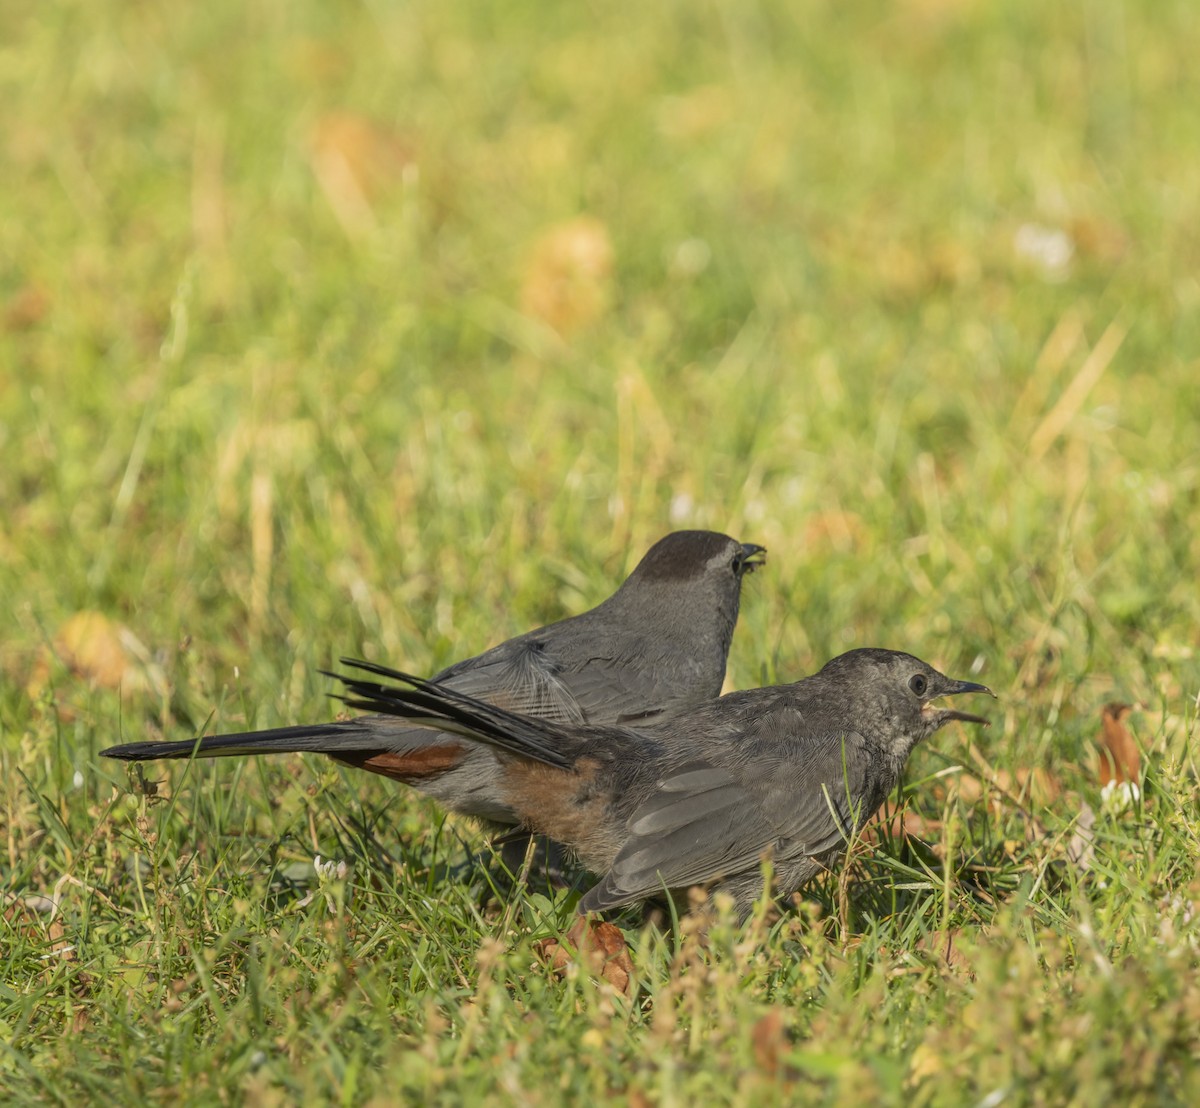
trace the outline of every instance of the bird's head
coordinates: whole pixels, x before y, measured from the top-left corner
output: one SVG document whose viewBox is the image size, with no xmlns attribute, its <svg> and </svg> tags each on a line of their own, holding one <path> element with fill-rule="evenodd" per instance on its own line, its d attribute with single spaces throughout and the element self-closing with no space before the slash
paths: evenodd
<svg viewBox="0 0 1200 1108">
<path fill-rule="evenodd" d="M 708 623 L 718 627 L 727 647 L 738 613 L 743 578 L 765 562 L 765 548 L 756 544 L 742 543 L 724 534 L 705 531 L 676 531 L 654 543 L 613 598 L 621 604 L 642 611 L 647 618 L 667 618 L 681 627 L 693 628 L 698 635 L 706 635 Z"/>
<path fill-rule="evenodd" d="M 832 660 L 821 672 L 836 682 L 839 692 L 855 705 L 854 715 L 859 728 L 887 746 L 895 756 L 905 759 L 915 745 L 954 720 L 987 726 L 989 721 L 980 716 L 938 703 L 942 698 L 967 693 L 995 694 L 983 684 L 948 677 L 924 661 L 904 652 L 872 648 L 851 651 Z"/>
</svg>

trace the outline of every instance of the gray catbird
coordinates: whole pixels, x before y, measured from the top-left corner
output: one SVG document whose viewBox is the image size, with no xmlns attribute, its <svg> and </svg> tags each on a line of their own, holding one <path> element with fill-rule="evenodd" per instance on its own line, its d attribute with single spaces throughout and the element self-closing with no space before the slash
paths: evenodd
<svg viewBox="0 0 1200 1108">
<path fill-rule="evenodd" d="M 858 649 L 837 657 L 816 674 L 793 684 L 731 693 L 662 722 L 633 726 L 595 726 L 529 718 L 475 700 L 457 690 L 368 664 L 346 662 L 400 685 L 343 676 L 349 706 L 399 715 L 489 745 L 499 753 L 498 793 L 524 826 L 572 848 L 589 870 L 604 877 L 579 901 L 580 912 L 602 911 L 693 885 L 712 885 L 731 894 L 744 917 L 762 891 L 762 859 L 770 855 L 777 892 L 790 894 L 840 854 L 848 840 L 894 788 L 913 747 L 952 719 L 987 724 L 983 718 L 933 704 L 938 698 L 963 692 L 991 692 L 982 684 L 951 679 L 910 654 L 880 649 Z"/>
<path fill-rule="evenodd" d="M 765 548 L 707 531 L 683 531 L 670 534 L 654 544 L 615 594 L 588 612 L 522 635 L 441 671 L 431 683 L 531 716 L 573 725 L 657 721 L 719 696 L 738 610 L 742 577 L 762 562 Z M 497 760 L 489 746 L 456 740 L 388 714 L 342 721 L 170 742 L 142 742 L 110 747 L 101 756 L 132 760 L 314 752 L 409 784 L 454 811 L 511 826 L 519 819 L 500 787 Z"/>
</svg>

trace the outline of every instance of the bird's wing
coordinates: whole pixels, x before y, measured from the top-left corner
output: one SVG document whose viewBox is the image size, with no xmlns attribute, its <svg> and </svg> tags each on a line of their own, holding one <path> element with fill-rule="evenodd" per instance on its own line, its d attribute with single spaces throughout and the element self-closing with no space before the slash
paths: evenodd
<svg viewBox="0 0 1200 1108">
<path fill-rule="evenodd" d="M 741 747 L 736 765 L 690 762 L 659 782 L 654 794 L 633 813 L 628 824 L 629 836 L 603 880 L 582 899 L 583 911 L 607 910 L 663 891 L 707 882 L 754 868 L 769 850 L 779 856 L 820 855 L 844 841 L 861 818 L 850 798 L 863 795 L 865 760 L 859 755 L 859 737 L 853 734 L 808 736 L 802 740 L 760 740 Z"/>
<path fill-rule="evenodd" d="M 648 656 L 636 663 L 631 658 L 643 656 L 630 636 L 606 634 L 599 630 L 594 635 L 536 634 L 524 635 L 440 672 L 434 680 L 463 693 L 498 705 L 510 711 L 563 723 L 642 723 L 654 721 L 666 706 L 679 698 L 679 687 L 690 689 L 696 684 L 691 675 L 674 675 Z M 720 682 L 708 694 L 717 696 Z"/>
<path fill-rule="evenodd" d="M 544 641 L 530 637 L 523 637 L 503 644 L 478 656 L 453 665 L 436 676 L 433 681 L 464 694 L 496 705 L 515 713 L 565 723 L 585 723 L 586 716 L 571 688 L 564 679 L 565 669 L 547 649 Z"/>
<path fill-rule="evenodd" d="M 721 675 L 707 682 L 693 672 L 685 672 L 683 667 L 695 665 L 691 660 L 642 650 L 636 642 L 627 639 L 623 641 L 594 644 L 572 664 L 564 667 L 561 679 L 585 721 L 595 724 L 647 726 L 676 713 L 679 709 L 719 695 Z"/>
</svg>

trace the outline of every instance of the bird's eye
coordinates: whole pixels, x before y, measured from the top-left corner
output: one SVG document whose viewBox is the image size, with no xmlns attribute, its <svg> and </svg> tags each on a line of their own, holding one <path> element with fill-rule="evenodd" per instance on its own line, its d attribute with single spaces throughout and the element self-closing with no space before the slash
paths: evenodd
<svg viewBox="0 0 1200 1108">
<path fill-rule="evenodd" d="M 928 686 L 927 678 L 921 674 L 916 674 L 909 679 L 909 687 L 913 693 L 919 697 L 924 695 Z"/>
</svg>

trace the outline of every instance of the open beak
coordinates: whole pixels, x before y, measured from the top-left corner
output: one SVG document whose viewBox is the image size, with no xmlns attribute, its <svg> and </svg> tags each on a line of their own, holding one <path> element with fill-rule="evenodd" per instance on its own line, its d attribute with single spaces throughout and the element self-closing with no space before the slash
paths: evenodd
<svg viewBox="0 0 1200 1108">
<path fill-rule="evenodd" d="M 766 562 L 766 548 L 757 544 L 745 543 L 741 545 L 742 556 L 740 569 L 742 573 L 752 572 Z"/>
<path fill-rule="evenodd" d="M 936 715 L 940 724 L 954 720 L 990 726 L 990 721 L 980 716 L 953 709 L 935 708 L 930 704 L 926 704 L 923 710 Z M 974 692 L 982 692 L 995 698 L 995 694 L 986 686 L 980 683 L 950 679 L 945 686 L 935 695 L 939 697 Z"/>
</svg>

